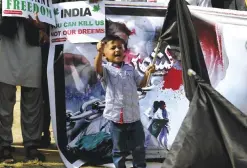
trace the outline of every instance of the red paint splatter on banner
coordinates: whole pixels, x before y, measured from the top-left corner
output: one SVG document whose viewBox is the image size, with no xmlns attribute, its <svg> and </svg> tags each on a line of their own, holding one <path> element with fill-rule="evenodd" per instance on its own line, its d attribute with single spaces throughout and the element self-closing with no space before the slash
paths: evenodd
<svg viewBox="0 0 247 168">
<path fill-rule="evenodd" d="M 221 50 L 221 40 L 217 38 L 216 30 L 215 25 L 214 25 L 198 19 L 197 19 L 192 23 L 194 23 L 201 45 L 203 53 L 205 57 L 206 64 L 209 66 L 213 61 L 214 64 L 223 65 L 222 55 Z"/>
<path fill-rule="evenodd" d="M 205 61 L 210 77 L 210 79 L 212 83 L 216 83 L 221 79 L 221 75 L 220 75 L 223 69 L 223 65 L 222 46 L 221 36 L 218 29 L 215 24 L 211 24 L 197 18 L 193 18 L 193 22 L 197 33 L 204 56 Z M 164 82 L 163 89 L 167 89 L 178 90 L 183 83 L 182 78 L 182 71 L 173 66 L 173 68 L 169 70 L 167 74 L 165 74 L 164 78 Z"/>
<path fill-rule="evenodd" d="M 208 23 L 205 21 L 201 20 L 197 18 L 194 18 L 193 22 L 198 36 L 199 38 L 204 57 L 208 72 L 210 77 L 211 83 L 214 87 L 224 76 L 223 71 L 225 66 L 223 62 L 222 47 L 222 38 L 220 32 L 220 27 L 215 24 Z"/>
<path fill-rule="evenodd" d="M 132 59 L 138 57 L 132 53 L 128 48 L 124 53 L 125 54 L 125 58 L 124 61 L 129 64 L 129 62 L 130 64 Z"/>
<path fill-rule="evenodd" d="M 164 84 L 162 89 L 167 89 L 178 90 L 183 83 L 182 78 L 182 70 L 175 69 L 174 67 L 170 69 L 167 74 L 164 75 Z"/>
<path fill-rule="evenodd" d="M 137 30 L 133 29 L 132 28 L 131 35 L 136 35 L 136 31 Z"/>
</svg>

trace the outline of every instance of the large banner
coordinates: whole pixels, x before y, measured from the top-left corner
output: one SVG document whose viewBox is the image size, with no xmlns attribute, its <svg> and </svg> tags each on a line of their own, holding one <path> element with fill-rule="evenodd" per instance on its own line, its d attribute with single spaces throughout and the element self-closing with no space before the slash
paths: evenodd
<svg viewBox="0 0 247 168">
<path fill-rule="evenodd" d="M 86 162 L 101 164 L 107 162 L 111 162 L 111 151 L 112 147 L 108 121 L 102 117 L 104 106 L 104 100 L 105 92 L 100 83 L 94 70 L 93 63 L 96 52 L 96 43 L 78 43 L 74 44 L 68 41 L 62 44 L 56 45 L 51 45 L 48 64 L 48 75 L 50 102 L 54 132 L 57 144 L 60 150 L 60 154 L 67 167 L 78 167 Z M 245 13 L 230 11 L 207 9 L 196 7 L 191 7 L 195 27 L 199 37 L 212 84 L 216 88 L 243 112 L 247 113 L 246 103 L 247 97 L 247 79 L 244 75 L 247 70 L 247 66 L 243 61 L 247 55 L 246 45 L 247 35 L 244 31 L 247 25 L 243 20 L 247 18 Z M 156 67 L 156 71 L 153 75 L 149 86 L 138 90 L 141 115 L 141 119 L 145 131 L 146 149 L 147 158 L 152 159 L 164 159 L 167 151 L 173 142 L 188 109 L 189 103 L 185 96 L 182 79 L 181 65 L 178 52 L 180 48 L 172 48 L 168 46 L 165 50 L 160 52 L 155 63 Z M 155 49 L 161 28 L 163 24 L 166 9 L 160 6 L 155 6 L 155 4 L 132 3 L 132 5 L 114 2 L 106 5 L 106 34 L 111 34 L 119 36 L 126 41 L 125 62 L 132 64 L 141 75 L 144 72 L 153 59 Z"/>
</svg>

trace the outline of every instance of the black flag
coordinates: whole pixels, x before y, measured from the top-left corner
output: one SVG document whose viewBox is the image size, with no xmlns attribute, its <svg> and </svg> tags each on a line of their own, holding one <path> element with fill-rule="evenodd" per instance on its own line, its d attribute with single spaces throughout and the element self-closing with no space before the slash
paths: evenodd
<svg viewBox="0 0 247 168">
<path fill-rule="evenodd" d="M 193 78 L 196 79 L 197 87 L 190 105 L 188 113 L 183 122 L 176 138 L 163 164 L 163 168 L 243 168 L 247 167 L 247 133 L 246 135 L 247 127 L 247 117 L 214 89 L 197 75 Z"/>
<path fill-rule="evenodd" d="M 190 102 L 189 110 L 184 120 L 172 146 L 163 164 L 162 168 L 243 168 L 247 167 L 247 117 L 240 111 L 222 96 L 213 88 L 211 86 L 203 56 L 199 41 L 194 28 L 189 10 L 185 1 L 183 0 L 171 0 L 168 7 L 168 12 L 166 16 L 160 40 L 161 46 L 165 44 L 171 46 L 179 44 L 179 49 L 183 70 L 183 77 L 186 95 Z M 192 69 L 198 74 L 191 78 L 187 75 L 188 69 Z"/>
<path fill-rule="evenodd" d="M 197 37 L 195 29 L 194 29 L 189 10 L 187 7 L 187 2 L 183 0 L 171 0 L 168 7 L 168 12 L 167 12 L 159 40 L 160 44 L 159 49 L 161 51 L 169 45 L 171 54 L 178 60 L 181 60 L 182 64 L 182 70 L 185 72 L 190 68 L 197 72 L 197 74 L 203 78 L 207 83 L 210 83 L 209 77 L 203 55 L 198 38 Z M 194 90 L 196 89 L 196 84 L 194 79 L 189 78 L 187 74 L 183 72 L 183 77 L 185 90 L 187 98 L 190 100 L 192 99 Z M 180 59 L 185 57 L 187 59 Z"/>
</svg>

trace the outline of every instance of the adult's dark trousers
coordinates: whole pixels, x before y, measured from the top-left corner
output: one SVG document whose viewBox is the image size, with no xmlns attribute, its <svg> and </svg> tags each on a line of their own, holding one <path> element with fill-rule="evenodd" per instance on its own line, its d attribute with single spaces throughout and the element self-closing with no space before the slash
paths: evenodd
<svg viewBox="0 0 247 168">
<path fill-rule="evenodd" d="M 23 142 L 25 148 L 33 146 L 38 146 L 40 140 L 43 127 L 43 121 L 42 98 L 42 92 L 40 88 L 36 88 L 24 87 L 22 85 L 21 90 L 20 108 L 21 114 L 21 127 Z M 12 128 L 13 122 L 13 116 L 14 106 L 16 102 L 16 92 L 17 88 L 15 86 L 0 82 L 0 147 L 6 147 L 10 146 L 13 142 Z"/>
</svg>

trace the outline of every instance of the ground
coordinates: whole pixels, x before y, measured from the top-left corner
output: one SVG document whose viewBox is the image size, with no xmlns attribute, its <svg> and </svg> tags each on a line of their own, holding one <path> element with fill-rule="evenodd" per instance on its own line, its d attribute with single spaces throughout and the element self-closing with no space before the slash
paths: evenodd
<svg viewBox="0 0 247 168">
<path fill-rule="evenodd" d="M 20 123 L 20 90 L 19 86 L 17 89 L 16 104 L 14 109 L 14 113 L 13 132 L 14 145 L 16 148 L 16 152 L 15 150 L 14 156 L 18 163 L 11 165 L 0 164 L 0 168 L 4 167 L 7 168 L 14 167 L 29 168 L 27 167 L 34 168 L 42 168 L 46 167 L 53 168 L 63 168 L 65 167 L 61 159 L 60 158 L 58 151 L 56 148 L 53 137 L 52 138 L 52 144 L 50 148 L 45 150 L 41 150 L 43 154 L 45 154 L 47 161 L 43 163 L 35 162 L 23 163 L 25 152 L 24 154 L 24 149 L 22 143 L 22 139 Z"/>
<path fill-rule="evenodd" d="M 59 155 L 58 151 L 54 142 L 54 138 L 52 136 L 52 144 L 50 148 L 48 149 L 40 149 L 40 150 L 46 157 L 46 162 L 40 163 L 42 162 L 33 162 L 23 163 L 25 152 L 24 154 L 24 149 L 22 143 L 22 138 L 20 124 L 20 89 L 18 86 L 17 90 L 16 103 L 14 110 L 14 115 L 13 130 L 12 128 L 13 134 L 14 144 L 13 144 L 16 149 L 14 153 L 14 156 L 17 162 L 17 163 L 9 165 L 3 164 L 0 163 L 0 168 L 65 168 L 65 167 Z M 154 168 L 160 168 L 162 164 L 158 163 L 148 163 L 147 167 Z M 97 166 L 100 167 L 105 167 L 110 168 L 114 167 L 113 164 L 107 164 L 103 166 Z M 127 167 L 131 167 L 131 162 L 127 162 Z M 97 168 L 95 167 L 83 167 L 86 168 Z M 52 128 L 51 131 L 52 133 Z"/>
</svg>

